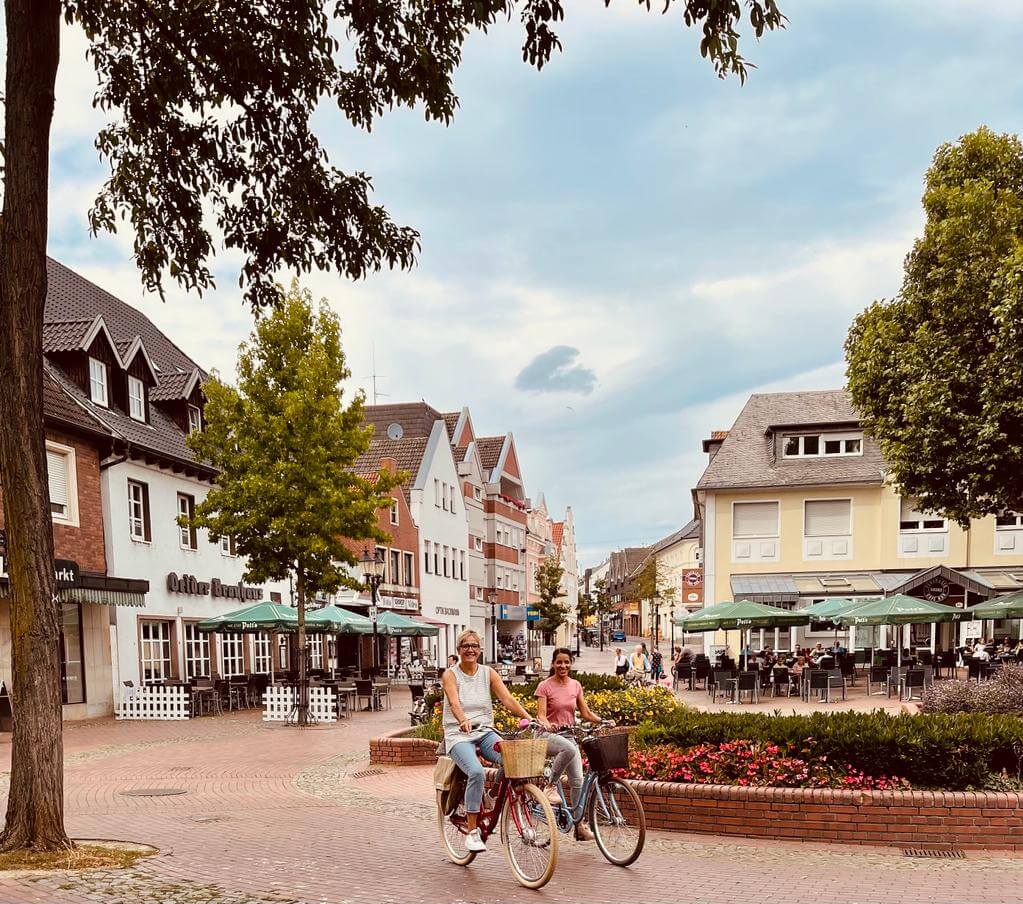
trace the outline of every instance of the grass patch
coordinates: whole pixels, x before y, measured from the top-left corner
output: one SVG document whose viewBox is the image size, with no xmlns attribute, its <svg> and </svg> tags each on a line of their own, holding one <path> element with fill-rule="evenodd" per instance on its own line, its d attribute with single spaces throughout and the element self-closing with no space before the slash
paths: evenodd
<svg viewBox="0 0 1023 904">
<path fill-rule="evenodd" d="M 110 842 L 90 842 L 78 844 L 70 849 L 51 852 L 41 852 L 26 850 L 0 853 L 0 872 L 19 870 L 64 870 L 119 869 L 132 867 L 139 859 L 155 854 L 156 850 L 147 846 Z"/>
</svg>

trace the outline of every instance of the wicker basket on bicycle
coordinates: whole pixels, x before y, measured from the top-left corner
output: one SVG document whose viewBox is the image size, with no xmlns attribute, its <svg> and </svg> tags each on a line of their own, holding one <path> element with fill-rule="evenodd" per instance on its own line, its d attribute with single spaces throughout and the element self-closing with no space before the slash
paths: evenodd
<svg viewBox="0 0 1023 904">
<path fill-rule="evenodd" d="M 605 772 L 616 769 L 628 767 L 628 744 L 629 734 L 625 732 L 616 732 L 588 738 L 582 741 L 581 745 L 587 757 L 591 770 L 598 772 Z"/>
<path fill-rule="evenodd" d="M 518 740 L 502 740 L 500 746 L 503 768 L 505 776 L 511 779 L 524 779 L 542 775 L 545 767 L 547 744 L 546 739 L 520 739 Z"/>
</svg>

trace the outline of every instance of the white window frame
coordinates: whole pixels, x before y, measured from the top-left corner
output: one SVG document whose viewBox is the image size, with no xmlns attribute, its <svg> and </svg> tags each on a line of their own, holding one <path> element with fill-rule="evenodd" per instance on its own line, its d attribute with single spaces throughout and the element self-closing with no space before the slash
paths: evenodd
<svg viewBox="0 0 1023 904">
<path fill-rule="evenodd" d="M 389 517 L 391 525 L 399 526 L 399 508 L 397 499 L 393 499 L 390 508 Z"/>
<path fill-rule="evenodd" d="M 804 458 L 831 458 L 863 456 L 864 437 L 862 432 L 846 432 L 840 433 L 816 432 L 797 433 L 783 434 L 781 439 L 782 445 L 782 457 L 787 459 Z M 805 453 L 803 450 L 805 437 L 815 437 L 818 441 L 818 451 L 814 453 Z M 830 441 L 842 441 L 842 451 L 835 453 L 825 453 L 825 442 Z M 790 439 L 798 440 L 799 452 L 789 453 L 786 448 Z M 851 452 L 845 450 L 845 444 L 849 441 L 859 441 L 859 450 Z"/>
<path fill-rule="evenodd" d="M 431 561 L 432 545 L 431 541 L 423 540 L 424 550 L 424 570 L 426 574 L 433 574 Z"/>
<path fill-rule="evenodd" d="M 220 649 L 221 669 L 221 677 L 228 678 L 245 675 L 245 635 L 240 633 L 227 633 L 221 635 Z"/>
<path fill-rule="evenodd" d="M 189 433 L 202 431 L 202 410 L 197 406 L 189 403 L 187 407 L 188 417 Z"/>
<path fill-rule="evenodd" d="M 913 498 L 911 497 L 899 497 L 899 529 L 900 533 L 939 533 L 948 531 L 948 519 L 937 517 L 930 519 L 922 518 L 913 523 L 918 525 L 915 527 L 903 527 L 902 510 L 902 504 L 905 498 Z M 934 526 L 928 527 L 924 526 L 925 522 L 929 520 L 937 521 L 941 520 L 941 526 Z M 925 513 L 917 511 L 917 513 L 922 515 Z M 920 503 L 919 498 L 915 502 Z"/>
<path fill-rule="evenodd" d="M 237 557 L 237 551 L 233 535 L 222 535 L 220 541 L 220 549 L 222 556 L 233 558 Z"/>
<path fill-rule="evenodd" d="M 775 499 L 764 499 L 762 500 L 738 500 L 732 502 L 731 519 L 731 540 L 735 540 L 780 539 L 780 501 Z M 753 535 L 737 535 L 735 532 L 735 514 L 736 506 L 749 505 L 753 504 L 775 504 L 777 513 L 776 524 L 776 528 L 774 533 Z"/>
<path fill-rule="evenodd" d="M 150 543 L 152 539 L 146 538 L 146 502 L 147 486 L 144 482 L 128 478 L 128 508 L 129 536 L 132 541 L 142 543 Z M 135 489 L 139 489 L 139 497 L 136 501 L 133 495 Z"/>
<path fill-rule="evenodd" d="M 127 380 L 128 400 L 129 416 L 136 421 L 146 422 L 145 386 L 142 380 L 132 375 L 128 375 Z"/>
<path fill-rule="evenodd" d="M 89 356 L 89 397 L 92 402 L 103 407 L 109 407 L 109 368 L 104 362 Z"/>
<path fill-rule="evenodd" d="M 63 513 L 50 511 L 53 522 L 76 527 L 79 526 L 79 517 L 76 452 L 74 448 L 47 440 L 45 444 L 47 456 L 48 473 L 51 456 L 63 458 L 64 475 L 65 509 Z M 48 477 L 48 489 L 49 503 L 53 505 L 52 492 L 52 484 Z"/>
<path fill-rule="evenodd" d="M 434 479 L 435 499 L 435 506 L 439 508 L 441 505 L 441 482 L 438 477 Z"/>
<path fill-rule="evenodd" d="M 167 680 L 173 676 L 174 653 L 172 646 L 171 621 L 163 619 L 143 619 L 140 624 L 139 630 L 140 646 L 140 674 L 142 683 Z M 159 656 L 153 656 L 154 652 L 159 652 Z M 147 669 L 153 673 L 147 676 Z M 147 632 L 152 636 L 146 637 Z"/>
<path fill-rule="evenodd" d="M 179 534 L 179 545 L 182 550 L 196 551 L 198 546 L 197 531 L 195 543 L 193 543 L 193 529 L 187 525 L 178 524 Z M 194 497 L 188 494 L 178 492 L 176 496 L 177 511 L 178 517 L 192 517 L 194 510 Z"/>
<path fill-rule="evenodd" d="M 473 486 L 473 496 L 474 500 L 478 502 L 482 501 L 482 489 L 477 486 Z"/>
<path fill-rule="evenodd" d="M 184 627 L 185 678 L 202 677 L 213 678 L 210 644 L 210 635 L 197 630 L 198 622 L 185 622 Z"/>
<path fill-rule="evenodd" d="M 465 550 L 459 550 L 459 561 L 460 575 L 459 579 L 463 581 L 467 580 L 466 579 L 465 570 Z"/>
<path fill-rule="evenodd" d="M 473 538 L 474 540 L 474 547 L 476 551 L 483 551 L 483 541 L 482 537 L 477 536 Z"/>
<path fill-rule="evenodd" d="M 831 497 L 829 498 L 812 498 L 803 500 L 803 536 L 805 540 L 810 539 L 816 540 L 825 537 L 852 537 L 853 515 L 853 501 L 851 497 Z M 806 521 L 807 513 L 807 505 L 810 503 L 818 503 L 821 502 L 847 502 L 849 507 L 849 517 L 847 529 L 845 532 L 821 535 L 811 535 L 807 533 L 807 525 Z"/>
<path fill-rule="evenodd" d="M 996 531 L 1006 531 L 1023 529 L 1023 513 L 1005 510 L 995 515 L 995 527 Z M 1003 518 L 1008 518 L 1010 517 L 1014 518 L 1014 524 L 998 524 L 998 519 Z"/>
<path fill-rule="evenodd" d="M 410 587 L 415 586 L 415 568 L 414 564 L 415 560 L 414 554 L 405 550 L 402 557 L 403 559 L 405 582 L 405 586 Z"/>
<path fill-rule="evenodd" d="M 267 632 L 261 632 L 253 635 L 253 661 L 252 674 L 271 674 L 272 658 L 273 652 L 272 635 Z"/>
<path fill-rule="evenodd" d="M 312 634 L 307 636 L 307 642 L 310 652 L 310 667 L 314 669 L 323 669 L 323 635 L 319 634 Z"/>
</svg>

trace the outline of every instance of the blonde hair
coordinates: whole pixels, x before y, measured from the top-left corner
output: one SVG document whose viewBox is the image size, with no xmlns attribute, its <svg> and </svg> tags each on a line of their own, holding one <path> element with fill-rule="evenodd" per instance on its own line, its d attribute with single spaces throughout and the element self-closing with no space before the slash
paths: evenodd
<svg viewBox="0 0 1023 904">
<path fill-rule="evenodd" d="M 478 632 L 470 628 L 462 631 L 457 636 L 455 645 L 457 650 L 461 647 L 464 640 L 470 636 L 475 638 L 482 647 L 482 640 Z"/>
</svg>

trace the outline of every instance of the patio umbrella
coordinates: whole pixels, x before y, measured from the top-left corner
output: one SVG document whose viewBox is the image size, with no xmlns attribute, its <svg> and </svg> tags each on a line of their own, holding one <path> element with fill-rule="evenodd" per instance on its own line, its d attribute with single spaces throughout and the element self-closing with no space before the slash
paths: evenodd
<svg viewBox="0 0 1023 904">
<path fill-rule="evenodd" d="M 903 594 L 895 594 L 890 596 L 868 600 L 855 607 L 835 616 L 832 620 L 845 627 L 860 625 L 887 625 L 926 624 L 959 621 L 967 614 L 963 611 L 947 605 L 913 597 Z M 898 658 L 898 665 L 901 666 L 901 654 L 902 644 L 900 636 L 897 644 Z"/>
<path fill-rule="evenodd" d="M 412 619 L 393 611 L 388 610 L 381 613 L 377 619 L 377 629 L 378 633 L 390 636 L 438 636 L 440 627 L 426 624 Z"/>
<path fill-rule="evenodd" d="M 809 616 L 811 621 L 824 621 L 831 622 L 835 627 L 835 641 L 837 646 L 838 633 L 839 627 L 835 621 L 835 617 L 842 612 L 861 605 L 864 600 L 854 600 L 846 598 L 829 598 L 817 602 L 800 611 Z"/>
<path fill-rule="evenodd" d="M 984 620 L 1009 619 L 1023 618 L 1023 590 L 1021 590 L 980 603 L 965 611 L 971 619 Z"/>
<path fill-rule="evenodd" d="M 267 632 L 296 633 L 298 628 L 297 610 L 283 604 L 268 602 L 261 602 L 256 604 L 199 622 L 197 626 L 198 630 L 205 633 L 256 633 Z"/>
<path fill-rule="evenodd" d="M 775 628 L 799 626 L 808 624 L 809 618 L 804 611 L 798 612 L 765 605 L 748 600 L 726 601 L 695 611 L 687 616 L 674 618 L 674 623 L 687 632 L 695 632 L 740 629 L 740 645 L 744 639 L 744 632 L 756 628 Z"/>
<path fill-rule="evenodd" d="M 372 620 L 367 617 L 335 605 L 329 604 L 306 614 L 307 624 L 313 623 L 319 626 L 326 626 L 329 633 L 338 634 L 373 634 Z"/>
</svg>

